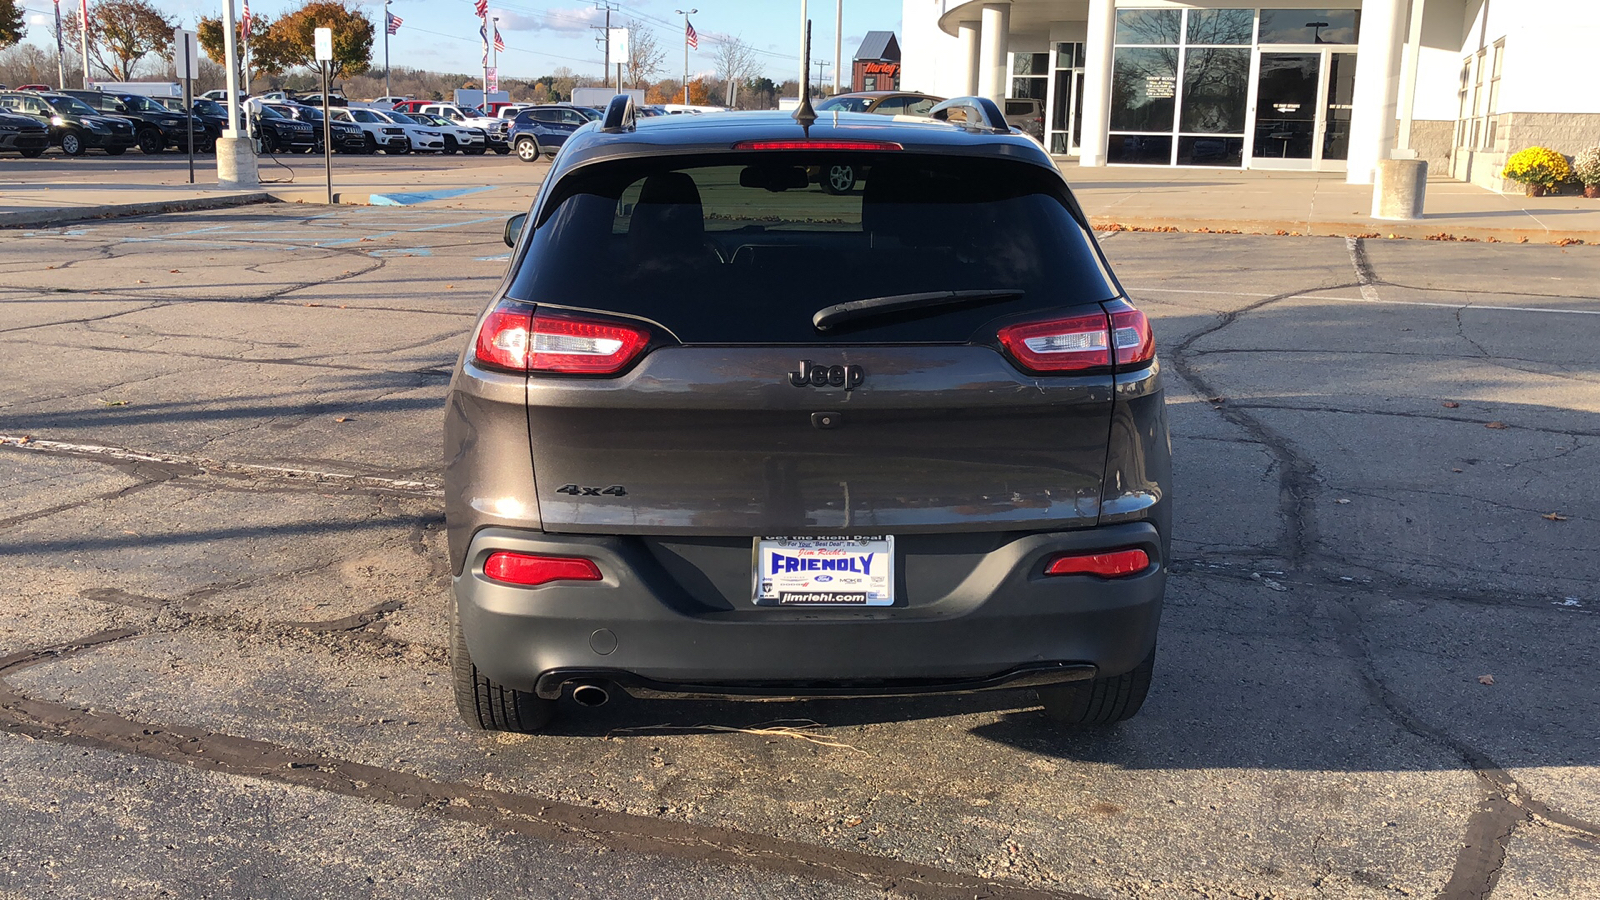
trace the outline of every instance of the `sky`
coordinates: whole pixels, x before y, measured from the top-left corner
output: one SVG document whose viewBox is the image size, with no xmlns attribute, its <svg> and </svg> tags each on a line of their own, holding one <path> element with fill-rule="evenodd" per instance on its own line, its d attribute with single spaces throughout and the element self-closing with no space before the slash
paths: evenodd
<svg viewBox="0 0 1600 900">
<path fill-rule="evenodd" d="M 737 36 L 754 48 L 767 76 L 778 82 L 799 76 L 800 0 L 618 0 L 613 0 L 612 26 L 636 20 L 653 31 L 668 55 L 661 77 L 680 77 L 683 69 L 683 18 L 676 9 L 699 9 L 690 19 L 700 37 L 698 50 L 689 51 L 690 74 L 711 73 L 719 37 Z M 570 0 L 491 0 L 490 14 L 497 17 L 506 49 L 498 65 L 503 78 L 533 78 L 564 66 L 579 74 L 601 75 L 604 55 L 590 26 L 604 26 L 605 14 L 594 4 Z M 469 73 L 481 68 L 481 46 L 473 0 L 394 0 L 390 9 L 404 21 L 398 33 L 389 40 L 390 63 L 395 66 Z M 901 0 L 843 0 L 843 54 L 846 66 L 868 30 L 889 30 L 900 34 Z M 808 12 L 813 22 L 813 78 L 820 83 L 832 83 L 836 4 L 827 0 L 809 0 Z M 221 15 L 219 0 L 152 0 L 155 6 L 188 28 L 202 15 Z M 29 24 L 28 40 L 46 47 L 52 42 L 49 29 L 55 13 L 52 0 L 22 0 Z M 374 43 L 374 68 L 382 68 L 382 0 L 360 0 L 380 29 Z M 253 0 L 252 13 L 275 16 L 301 5 L 297 0 Z M 63 17 L 77 11 L 78 0 L 63 0 Z"/>
</svg>

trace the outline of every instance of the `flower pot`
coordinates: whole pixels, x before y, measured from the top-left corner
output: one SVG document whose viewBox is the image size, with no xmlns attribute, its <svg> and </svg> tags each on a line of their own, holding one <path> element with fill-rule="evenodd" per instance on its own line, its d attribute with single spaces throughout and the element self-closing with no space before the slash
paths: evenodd
<svg viewBox="0 0 1600 900">
<path fill-rule="evenodd" d="M 1583 194 L 1586 199 L 1600 199 L 1600 183 L 1585 185 Z"/>
<path fill-rule="evenodd" d="M 1526 186 L 1526 196 L 1531 197 L 1544 197 L 1548 192 L 1548 187 L 1543 184 L 1531 183 Z"/>
</svg>

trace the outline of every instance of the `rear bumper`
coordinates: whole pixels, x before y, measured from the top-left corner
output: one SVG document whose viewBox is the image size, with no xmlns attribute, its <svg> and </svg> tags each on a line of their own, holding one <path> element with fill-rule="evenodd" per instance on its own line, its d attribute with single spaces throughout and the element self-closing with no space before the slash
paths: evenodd
<svg viewBox="0 0 1600 900">
<path fill-rule="evenodd" d="M 474 662 L 486 675 L 508 686 L 555 698 L 570 684 L 606 680 L 640 696 L 864 696 L 960 692 L 1051 684 L 1132 671 L 1155 643 L 1167 572 L 1161 536 L 1148 522 L 1073 531 L 1020 535 L 985 554 L 962 579 L 915 597 L 900 593 L 900 606 L 869 609 L 786 609 L 729 603 L 714 589 L 675 579 L 637 537 L 559 535 L 491 527 L 475 534 L 462 574 L 452 582 L 460 620 Z M 605 580 L 519 588 L 492 582 L 482 575 L 483 561 L 495 550 L 584 556 L 598 563 Z M 1142 575 L 1110 581 L 1087 576 L 1043 576 L 1046 560 L 1059 553 L 1131 547 L 1144 547 L 1154 564 Z"/>
</svg>

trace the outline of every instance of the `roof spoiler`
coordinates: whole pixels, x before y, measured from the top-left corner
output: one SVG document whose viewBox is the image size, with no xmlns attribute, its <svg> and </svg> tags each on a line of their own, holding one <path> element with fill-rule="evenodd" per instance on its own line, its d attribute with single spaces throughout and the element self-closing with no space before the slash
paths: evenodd
<svg viewBox="0 0 1600 900">
<path fill-rule="evenodd" d="M 637 117 L 632 95 L 620 94 L 613 97 L 607 106 L 602 125 L 602 131 L 610 133 L 633 132 L 636 128 Z"/>
<path fill-rule="evenodd" d="M 1002 133 L 1011 133 L 1012 129 L 999 106 L 992 100 L 986 97 L 974 96 L 967 96 L 948 99 L 932 107 L 928 114 L 932 118 L 942 121 L 949 121 L 951 112 L 959 109 L 965 114 L 959 121 L 970 127 L 986 128 L 992 131 Z"/>
</svg>

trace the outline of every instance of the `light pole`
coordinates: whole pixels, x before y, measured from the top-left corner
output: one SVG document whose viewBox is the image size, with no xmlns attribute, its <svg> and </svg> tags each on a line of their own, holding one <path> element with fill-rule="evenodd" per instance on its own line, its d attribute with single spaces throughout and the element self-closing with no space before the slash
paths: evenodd
<svg viewBox="0 0 1600 900">
<path fill-rule="evenodd" d="M 1314 28 L 1314 44 L 1321 44 L 1325 42 L 1320 36 L 1320 30 L 1329 27 L 1330 23 L 1326 22 L 1309 22 L 1304 26 Z"/>
<path fill-rule="evenodd" d="M 685 27 L 683 36 L 684 44 L 684 74 L 683 78 L 684 96 L 684 104 L 688 105 L 690 101 L 689 92 L 689 25 L 688 15 L 697 13 L 698 9 L 683 10 L 679 9 L 675 12 L 684 16 Z"/>
<path fill-rule="evenodd" d="M 841 92 L 842 82 L 842 66 L 840 62 L 842 58 L 842 12 L 843 0 L 836 0 L 836 36 L 834 62 L 835 73 L 834 80 L 834 94 L 836 95 Z"/>
</svg>

